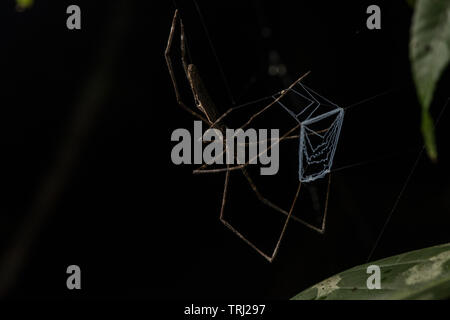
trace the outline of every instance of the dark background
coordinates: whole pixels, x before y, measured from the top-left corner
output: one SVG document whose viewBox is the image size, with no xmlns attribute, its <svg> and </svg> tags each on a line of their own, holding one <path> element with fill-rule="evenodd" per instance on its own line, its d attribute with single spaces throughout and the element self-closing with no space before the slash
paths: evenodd
<svg viewBox="0 0 450 320">
<path fill-rule="evenodd" d="M 335 171 L 331 185 L 329 215 L 326 234 L 322 236 L 296 223 L 290 223 L 277 259 L 271 265 L 222 225 L 218 218 L 224 176 L 194 176 L 190 166 L 174 166 L 170 159 L 172 131 L 177 128 L 192 128 L 192 118 L 177 105 L 163 55 L 175 7 L 174 3 L 147 1 L 36 1 L 35 6 L 24 12 L 16 12 L 14 1 L 3 1 L 0 9 L 1 43 L 0 138 L 2 150 L 0 217 L 0 294 L 12 298 L 144 298 L 167 299 L 271 298 L 286 299 L 311 285 L 345 269 L 365 262 L 411 171 L 421 149 L 420 112 L 411 78 L 408 54 L 409 29 L 412 11 L 405 1 L 361 1 L 357 3 L 328 1 L 254 1 L 198 2 L 228 85 L 224 81 L 193 1 L 179 1 L 177 5 L 184 21 L 192 61 L 198 66 L 214 100 L 223 112 L 232 104 L 226 86 L 237 104 L 269 95 L 284 88 L 303 73 L 312 71 L 304 82 L 343 107 L 382 93 L 388 93 L 347 110 L 334 165 L 336 169 L 361 162 L 365 164 Z M 442 117 L 437 130 L 439 161 L 433 165 L 423 154 L 373 255 L 372 260 L 414 249 L 449 242 L 449 153 L 446 147 L 450 117 L 447 111 Z M 438 87 L 432 109 L 435 120 L 448 98 L 449 75 L 446 71 Z M 66 28 L 66 7 L 77 3 L 82 9 L 82 31 L 71 31 Z M 66 267 L 72 264 L 80 265 L 82 272 L 82 291 L 66 290 Z M 366 7 L 377 3 L 382 9 L 382 29 L 371 31 L 366 28 Z M 243 217 L 245 223 L 261 228 L 256 234 L 262 239 L 267 228 L 246 216 L 254 207 L 244 201 L 232 214 Z M 288 71 L 283 77 L 268 75 L 269 55 L 275 50 Z M 262 29 L 271 31 L 269 36 L 263 36 Z M 188 95 L 185 102 L 195 105 Z M 187 84 L 179 73 L 181 83 Z"/>
</svg>

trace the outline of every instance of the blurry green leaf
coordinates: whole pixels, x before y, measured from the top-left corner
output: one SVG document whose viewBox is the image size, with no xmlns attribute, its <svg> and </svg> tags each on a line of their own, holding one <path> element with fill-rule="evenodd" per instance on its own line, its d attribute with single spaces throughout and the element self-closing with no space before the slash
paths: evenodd
<svg viewBox="0 0 450 320">
<path fill-rule="evenodd" d="M 359 266 L 353 268 L 338 274 L 296 295 L 292 300 L 312 300 L 319 299 L 342 300 L 362 300 L 383 299 L 390 300 L 413 299 L 450 299 L 450 243 L 447 244 L 418 250 L 394 256 Z M 379 265 L 381 272 L 381 289 L 368 290 L 367 285 L 367 280 L 371 274 L 367 274 L 367 268 L 371 265 Z"/>
<path fill-rule="evenodd" d="M 16 0 L 17 8 L 19 10 L 23 10 L 29 8 L 33 5 L 34 1 L 35 0 Z"/>
<path fill-rule="evenodd" d="M 422 118 L 421 129 L 424 141 L 424 143 L 427 149 L 427 152 L 431 160 L 435 161 L 437 158 L 437 153 L 435 140 L 434 129 L 434 125 L 433 120 L 428 110 L 424 108 L 422 110 Z"/>
<path fill-rule="evenodd" d="M 411 30 L 410 53 L 410 57 L 412 65 L 412 70 L 418 97 L 423 109 L 422 131 L 427 151 L 430 158 L 436 161 L 437 155 L 434 134 L 434 128 L 431 117 L 428 111 L 432 102 L 435 88 L 442 74 L 450 60 L 450 0 L 416 0 Z"/>
</svg>

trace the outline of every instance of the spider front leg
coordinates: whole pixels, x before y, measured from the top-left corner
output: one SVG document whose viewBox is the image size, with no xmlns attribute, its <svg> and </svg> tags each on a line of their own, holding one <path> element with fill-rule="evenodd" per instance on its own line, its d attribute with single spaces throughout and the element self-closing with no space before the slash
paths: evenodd
<svg viewBox="0 0 450 320">
<path fill-rule="evenodd" d="M 208 124 L 212 124 L 207 119 L 198 113 L 194 111 L 190 108 L 182 101 L 175 75 L 170 54 L 173 43 L 174 36 L 178 22 L 181 24 L 178 14 L 178 8 L 174 14 L 173 18 L 170 32 L 166 49 L 165 50 L 165 59 L 167 64 L 173 87 L 175 92 L 176 98 L 178 105 L 184 109 L 192 115 Z M 181 32 L 181 41 L 182 60 L 184 71 L 188 74 L 184 49 L 184 33 L 181 26 L 180 28 Z"/>
</svg>

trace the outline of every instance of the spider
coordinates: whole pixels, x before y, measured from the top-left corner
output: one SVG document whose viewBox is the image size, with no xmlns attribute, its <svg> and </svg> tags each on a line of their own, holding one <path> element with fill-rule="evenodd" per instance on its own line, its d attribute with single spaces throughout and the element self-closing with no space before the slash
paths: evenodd
<svg viewBox="0 0 450 320">
<path fill-rule="evenodd" d="M 293 215 L 292 214 L 299 195 L 302 184 L 301 178 L 298 184 L 294 197 L 292 200 L 288 210 L 283 209 L 271 201 L 260 192 L 255 183 L 249 175 L 247 167 L 250 161 L 244 164 L 231 166 L 227 164 L 225 168 L 213 169 L 206 169 L 206 165 L 194 170 L 194 173 L 206 173 L 225 172 L 225 177 L 223 193 L 221 204 L 219 219 L 224 225 L 245 242 L 269 262 L 273 261 L 277 255 L 281 241 L 285 233 L 288 223 L 292 219 L 322 234 L 325 232 L 328 202 L 328 197 L 330 189 L 331 177 L 331 172 L 328 173 L 324 210 L 322 220 L 320 227 L 315 226 Z M 223 132 L 227 128 L 224 122 L 224 118 L 242 106 L 236 106 L 229 108 L 226 112 L 222 114 L 218 111 L 205 86 L 202 80 L 197 67 L 193 63 L 189 63 L 188 57 L 186 53 L 185 32 L 183 22 L 177 9 L 174 14 L 165 52 L 165 58 L 178 105 L 186 111 L 196 118 L 201 120 L 211 128 L 219 129 Z M 275 246 L 271 254 L 267 254 L 260 249 L 225 219 L 225 208 L 229 187 L 230 173 L 237 170 L 242 173 L 251 189 L 262 203 L 272 209 L 285 215 L 286 217 L 282 229 Z M 196 108 L 191 108 L 182 100 L 174 70 L 171 55 L 171 51 L 174 45 L 174 39 L 177 28 L 179 28 L 180 36 L 180 41 L 181 63 L 190 87 L 195 103 Z M 284 97 L 309 74 L 309 71 L 292 83 L 289 87 L 273 96 L 273 100 L 251 116 L 241 127 L 241 130 L 248 126 L 270 108 L 274 105 L 281 102 Z M 299 123 L 285 133 L 280 137 L 278 143 L 285 140 L 299 138 L 299 135 L 291 135 L 303 125 Z M 315 133 L 325 132 L 329 129 L 324 129 Z M 268 152 L 268 148 L 262 152 Z"/>
</svg>

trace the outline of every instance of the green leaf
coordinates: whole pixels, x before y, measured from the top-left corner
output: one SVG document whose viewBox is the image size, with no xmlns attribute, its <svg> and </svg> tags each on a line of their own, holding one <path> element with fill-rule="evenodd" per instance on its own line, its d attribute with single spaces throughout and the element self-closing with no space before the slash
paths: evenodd
<svg viewBox="0 0 450 320">
<path fill-rule="evenodd" d="M 294 296 L 291 300 L 313 300 L 317 299 L 342 300 L 362 300 L 383 299 L 390 300 L 413 299 L 450 299 L 450 243 L 447 244 L 418 250 L 398 255 L 355 267 L 334 276 Z M 379 265 L 381 272 L 381 289 L 367 289 L 367 280 L 371 274 L 366 273 L 369 265 Z"/>
<path fill-rule="evenodd" d="M 35 0 L 16 0 L 17 9 L 20 10 L 24 10 L 29 8 L 33 5 L 34 1 Z"/>
<path fill-rule="evenodd" d="M 422 120 L 422 131 L 428 154 L 431 159 L 436 160 L 437 156 L 434 134 L 434 128 L 428 111 L 432 102 L 435 88 L 442 74 L 450 60 L 450 1 L 446 0 L 416 0 L 411 30 L 410 53 L 410 57 L 412 65 L 412 70 L 418 97 L 423 110 L 422 115 L 428 118 Z"/>
<path fill-rule="evenodd" d="M 425 145 L 427 148 L 427 152 L 431 160 L 435 161 L 437 158 L 437 153 L 435 140 L 434 129 L 434 125 L 433 120 L 428 110 L 424 109 L 422 109 L 422 118 L 421 129 Z"/>
</svg>

